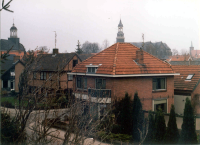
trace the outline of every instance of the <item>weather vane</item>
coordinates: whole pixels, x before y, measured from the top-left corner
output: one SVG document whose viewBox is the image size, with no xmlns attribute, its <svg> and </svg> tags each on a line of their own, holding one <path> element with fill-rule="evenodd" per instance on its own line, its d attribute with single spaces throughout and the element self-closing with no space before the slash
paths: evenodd
<svg viewBox="0 0 200 145">
<path fill-rule="evenodd" d="M 55 49 L 56 47 L 56 42 L 57 42 L 56 38 L 57 36 L 56 31 L 54 31 L 55 33 Z"/>
</svg>

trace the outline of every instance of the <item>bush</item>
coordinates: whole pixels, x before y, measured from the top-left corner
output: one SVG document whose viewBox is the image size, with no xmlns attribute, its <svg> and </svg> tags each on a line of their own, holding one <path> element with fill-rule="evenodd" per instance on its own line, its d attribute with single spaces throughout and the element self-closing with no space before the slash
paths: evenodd
<svg viewBox="0 0 200 145">
<path fill-rule="evenodd" d="M 12 96 L 16 96 L 17 94 L 13 89 L 10 93 Z"/>
<path fill-rule="evenodd" d="M 115 124 L 113 124 L 112 129 L 112 131 L 110 132 L 117 134 L 121 132 L 120 129 L 121 131 L 121 125 Z"/>
<path fill-rule="evenodd" d="M 2 90 L 1 93 L 2 96 L 5 95 L 9 94 L 8 93 L 6 90 Z"/>
<path fill-rule="evenodd" d="M 1 106 L 3 107 L 12 108 L 16 108 L 14 107 L 16 106 L 12 105 L 13 104 L 7 101 L 3 102 L 1 102 Z"/>
<path fill-rule="evenodd" d="M 124 134 L 120 134 L 108 133 L 104 131 L 101 131 L 97 133 L 99 139 L 107 141 L 121 141 L 126 142 L 131 140 L 132 136 L 130 135 Z"/>
</svg>

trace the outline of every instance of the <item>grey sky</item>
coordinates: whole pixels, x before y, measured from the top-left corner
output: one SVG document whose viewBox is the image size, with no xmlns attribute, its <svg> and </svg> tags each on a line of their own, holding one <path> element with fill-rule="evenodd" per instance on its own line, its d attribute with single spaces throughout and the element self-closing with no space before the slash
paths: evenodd
<svg viewBox="0 0 200 145">
<path fill-rule="evenodd" d="M 12 25 L 14 17 L 15 25 L 18 29 L 18 37 L 20 38 L 20 42 L 25 46 L 26 50 L 30 49 L 34 49 L 38 46 L 46 46 L 51 49 L 55 47 L 53 30 L 57 32 L 57 46 L 62 53 L 66 51 L 71 52 L 75 51 L 78 39 L 82 44 L 86 41 L 97 42 L 102 45 L 103 40 L 107 39 L 111 45 L 116 42 L 117 28 L 121 14 L 121 19 L 124 26 L 125 42 L 138 42 L 142 41 L 142 32 L 145 36 L 145 41 L 161 41 L 167 43 L 171 49 L 175 48 L 179 50 L 184 49 L 190 50 L 189 49 L 192 40 L 195 50 L 200 48 L 200 0 L 14 0 L 11 4 L 10 9 L 14 11 L 14 13 L 10 13 L 5 11 L 1 12 L 1 39 L 7 39 L 10 35 L 9 30 Z M 9 0 L 5 0 L 6 3 Z"/>
</svg>

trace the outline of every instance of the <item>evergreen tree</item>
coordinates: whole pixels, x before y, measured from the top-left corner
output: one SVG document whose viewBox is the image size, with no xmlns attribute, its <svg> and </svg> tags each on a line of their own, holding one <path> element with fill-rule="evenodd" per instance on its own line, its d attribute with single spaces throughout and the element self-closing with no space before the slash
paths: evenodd
<svg viewBox="0 0 200 145">
<path fill-rule="evenodd" d="M 77 47 L 75 52 L 78 54 L 82 54 L 83 52 L 81 48 L 80 47 L 80 43 L 78 39 L 78 42 Z"/>
<path fill-rule="evenodd" d="M 126 92 L 125 97 L 122 101 L 122 109 L 120 115 L 121 119 L 121 123 L 122 133 L 125 134 L 131 134 L 132 129 L 131 125 L 132 127 L 132 121 L 131 117 L 132 118 L 130 114 L 131 114 L 131 100 L 129 96 L 128 97 L 128 92 L 127 94 Z"/>
<path fill-rule="evenodd" d="M 190 102 L 189 98 L 186 98 L 186 100 L 184 112 L 183 121 L 181 134 L 180 139 L 180 143 L 185 144 L 197 144 L 197 136 L 195 130 L 195 122 L 194 118 L 193 109 L 191 104 L 191 100 Z"/>
<path fill-rule="evenodd" d="M 161 108 L 160 107 L 156 113 L 156 116 L 155 121 L 156 119 L 155 130 L 155 142 L 161 144 L 159 143 L 163 143 L 164 138 L 166 130 L 165 120 L 164 118 L 164 114 Z"/>
<path fill-rule="evenodd" d="M 144 117 L 142 109 L 142 105 L 138 96 L 138 95 L 137 91 L 134 96 L 133 105 L 132 114 L 132 118 L 133 122 L 132 120 L 133 125 L 132 136 L 134 141 L 140 141 L 140 130 L 142 133 L 142 129 Z"/>
<path fill-rule="evenodd" d="M 155 127 L 155 122 L 154 115 L 152 111 L 149 111 L 149 113 L 148 120 L 149 118 L 148 132 L 144 142 L 144 144 L 150 144 L 154 142 Z"/>
<path fill-rule="evenodd" d="M 179 134 L 177 126 L 176 119 L 175 108 L 173 104 L 172 103 L 171 107 L 169 119 L 168 123 L 168 127 L 165 135 L 165 143 L 174 144 L 176 144 L 178 142 L 179 138 Z"/>
</svg>

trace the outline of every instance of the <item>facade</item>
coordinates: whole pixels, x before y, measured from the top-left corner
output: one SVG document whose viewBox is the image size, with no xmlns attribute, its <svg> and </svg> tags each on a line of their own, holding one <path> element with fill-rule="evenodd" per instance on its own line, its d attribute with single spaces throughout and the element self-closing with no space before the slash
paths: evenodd
<svg viewBox="0 0 200 145">
<path fill-rule="evenodd" d="M 180 75 L 179 76 L 175 76 L 174 81 L 174 99 L 175 109 L 176 113 L 183 115 L 185 105 L 185 101 L 187 97 L 189 98 L 194 106 L 193 106 L 197 115 L 200 115 L 200 66 L 198 65 L 172 65 L 173 70 L 178 73 L 180 73 Z"/>
<path fill-rule="evenodd" d="M 125 39 L 123 31 L 123 25 L 121 21 L 121 18 L 120 21 L 118 25 L 118 31 L 116 39 L 116 42 L 125 42 Z"/>
<path fill-rule="evenodd" d="M 24 63 L 20 61 L 20 56 L 16 56 L 12 55 L 7 59 L 10 59 L 4 62 L 6 63 L 2 63 L 2 66 L 1 67 L 3 71 L 3 74 L 1 76 L 1 90 L 12 91 L 14 91 L 18 93 L 19 91 L 18 85 L 19 81 L 19 78 L 24 69 Z"/>
<path fill-rule="evenodd" d="M 134 95 L 137 91 L 143 105 L 143 110 L 150 110 L 154 111 L 160 107 L 167 113 L 169 113 L 170 106 L 175 102 L 173 102 L 174 90 L 174 75 L 176 75 L 172 69 L 169 64 L 162 61 L 148 53 L 142 50 L 131 44 L 125 43 L 117 43 L 102 51 L 79 64 L 74 68 L 70 74 L 74 76 L 73 81 L 73 90 L 75 97 L 81 99 L 86 100 L 91 99 L 91 101 L 97 104 L 97 108 L 101 108 L 102 104 L 106 104 L 108 105 L 116 99 L 120 99 L 124 97 L 126 92 L 133 98 Z"/>
<path fill-rule="evenodd" d="M 18 38 L 17 33 L 17 29 L 14 24 L 13 22 L 13 26 L 10 29 L 10 38 L 7 39 L 9 40 L 1 39 L 0 42 L 1 50 L 0 50 L 2 54 L 6 53 L 9 49 L 10 50 L 9 54 L 14 54 L 12 55 L 20 56 L 20 59 L 22 59 L 22 58 L 26 52 L 24 47 L 20 42 L 20 38 Z"/>
<path fill-rule="evenodd" d="M 66 74 L 69 72 L 79 63 L 82 61 L 76 53 L 58 53 L 58 49 L 54 49 L 52 54 L 41 54 L 37 56 L 36 60 L 37 61 L 32 64 L 31 69 L 30 75 L 29 77 L 31 81 L 29 83 L 29 92 L 33 91 L 36 88 L 40 88 L 41 92 L 45 90 L 46 91 L 47 90 L 51 92 L 55 92 L 59 90 L 66 91 L 72 89 L 73 85 L 73 76 Z"/>
</svg>

